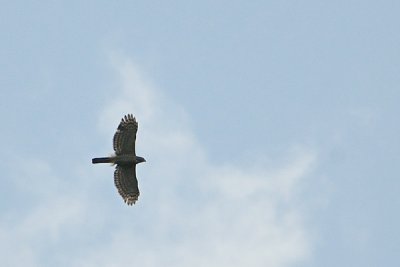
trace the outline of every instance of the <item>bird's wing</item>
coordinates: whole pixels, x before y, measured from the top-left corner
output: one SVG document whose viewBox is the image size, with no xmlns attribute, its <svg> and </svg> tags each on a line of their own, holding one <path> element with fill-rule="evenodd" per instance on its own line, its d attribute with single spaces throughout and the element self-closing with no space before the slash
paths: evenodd
<svg viewBox="0 0 400 267">
<path fill-rule="evenodd" d="M 130 205 L 135 204 L 140 194 L 138 186 L 138 182 L 136 176 L 135 165 L 127 167 L 117 165 L 114 174 L 114 181 L 119 193 L 127 204 Z"/>
<path fill-rule="evenodd" d="M 138 123 L 133 115 L 129 114 L 124 116 L 121 121 L 114 136 L 113 141 L 113 147 L 117 155 L 122 154 L 135 154 L 135 145 L 136 135 L 138 127 Z"/>
</svg>

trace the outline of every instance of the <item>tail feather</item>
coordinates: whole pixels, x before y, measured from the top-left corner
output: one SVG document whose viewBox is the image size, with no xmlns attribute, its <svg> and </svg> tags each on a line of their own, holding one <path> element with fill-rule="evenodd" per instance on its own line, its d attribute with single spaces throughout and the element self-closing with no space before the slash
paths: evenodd
<svg viewBox="0 0 400 267">
<path fill-rule="evenodd" d="M 93 158 L 92 161 L 93 164 L 102 163 L 111 163 L 113 162 L 113 158 L 109 157 L 103 157 L 101 158 Z"/>
</svg>

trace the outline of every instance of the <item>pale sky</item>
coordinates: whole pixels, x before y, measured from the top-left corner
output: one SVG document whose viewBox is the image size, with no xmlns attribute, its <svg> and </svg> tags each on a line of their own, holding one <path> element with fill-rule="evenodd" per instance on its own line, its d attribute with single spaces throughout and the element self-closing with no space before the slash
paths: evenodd
<svg viewBox="0 0 400 267">
<path fill-rule="evenodd" d="M 0 194 L 0 266 L 210 266 L 223 267 L 262 266 L 277 267 L 399 266 L 400 224 L 399 140 L 400 58 L 400 1 L 377 1 L 172 1 L 27 1 L 2 1 L 0 12 L 0 93 L 0 111 L 2 150 L 0 154 L 1 181 Z M 113 183 L 113 166 L 91 164 L 91 158 L 111 155 L 112 138 L 121 117 L 132 112 L 139 122 L 136 152 L 148 161 L 136 167 L 141 196 L 133 208 L 124 204 Z"/>
</svg>

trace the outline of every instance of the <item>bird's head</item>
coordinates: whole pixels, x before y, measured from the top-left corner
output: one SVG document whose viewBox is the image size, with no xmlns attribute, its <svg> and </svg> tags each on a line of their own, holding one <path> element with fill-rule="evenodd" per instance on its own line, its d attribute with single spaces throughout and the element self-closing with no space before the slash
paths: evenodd
<svg viewBox="0 0 400 267">
<path fill-rule="evenodd" d="M 139 163 L 146 162 L 146 160 L 142 157 L 136 156 L 136 163 L 138 164 Z"/>
</svg>

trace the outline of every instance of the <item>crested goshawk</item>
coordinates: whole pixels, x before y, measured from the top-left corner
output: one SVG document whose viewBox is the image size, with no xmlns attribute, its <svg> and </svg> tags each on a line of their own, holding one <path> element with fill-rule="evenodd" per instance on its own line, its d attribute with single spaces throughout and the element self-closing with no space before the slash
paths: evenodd
<svg viewBox="0 0 400 267">
<path fill-rule="evenodd" d="M 92 164 L 101 163 L 109 163 L 116 164 L 116 168 L 114 174 L 114 181 L 119 193 L 127 204 L 130 205 L 135 204 L 139 196 L 138 182 L 136 176 L 136 164 L 147 161 L 142 157 L 136 156 L 135 151 L 135 143 L 138 126 L 136 119 L 131 113 L 123 117 L 113 138 L 113 147 L 115 152 L 115 156 L 98 158 L 92 158 Z"/>
</svg>

